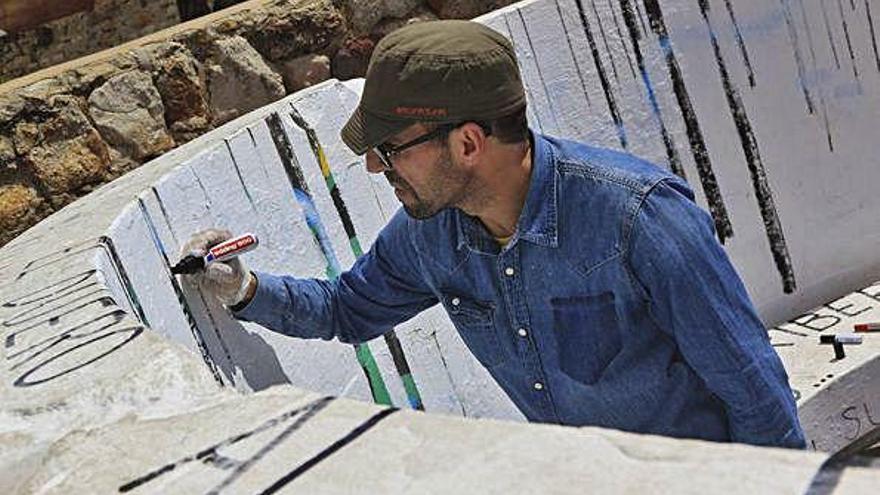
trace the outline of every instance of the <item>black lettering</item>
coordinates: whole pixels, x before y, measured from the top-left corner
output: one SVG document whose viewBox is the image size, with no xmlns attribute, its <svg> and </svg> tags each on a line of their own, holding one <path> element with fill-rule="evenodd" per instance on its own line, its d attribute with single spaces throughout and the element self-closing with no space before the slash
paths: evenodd
<svg viewBox="0 0 880 495">
<path fill-rule="evenodd" d="M 833 327 L 841 322 L 841 318 L 831 315 L 822 315 L 815 313 L 805 313 L 794 320 L 793 324 L 812 330 L 821 332 Z"/>
<path fill-rule="evenodd" d="M 81 284 L 86 283 L 89 277 L 97 271 L 93 269 L 60 280 L 12 300 L 6 302 L 1 305 L 4 307 L 15 307 L 28 305 L 53 297 L 60 297 L 70 293 L 69 289 L 75 289 Z"/>
<path fill-rule="evenodd" d="M 872 285 L 872 286 L 856 291 L 856 292 L 872 299 L 876 301 L 880 302 L 880 285 Z"/>
<path fill-rule="evenodd" d="M 874 426 L 880 426 L 880 421 L 876 421 L 872 416 L 871 412 L 867 404 L 868 403 L 863 403 L 862 405 L 865 412 L 868 420 L 871 425 Z"/>
<path fill-rule="evenodd" d="M 15 338 L 19 335 L 39 327 L 44 323 L 57 324 L 61 318 L 67 315 L 78 312 L 83 308 L 97 303 L 105 307 L 113 306 L 116 304 L 110 296 L 99 296 L 87 300 L 83 302 L 76 300 L 63 304 L 47 312 L 42 313 L 35 316 L 45 316 L 53 311 L 57 310 L 74 303 L 80 302 L 81 303 L 60 313 L 39 320 L 24 328 L 18 329 L 6 336 L 6 347 L 9 348 L 15 346 Z M 101 293 L 104 289 L 98 289 L 95 293 L 87 294 L 87 296 Z M 4 321 L 4 326 L 8 323 Z M 15 325 L 22 323 L 20 322 Z"/>
<path fill-rule="evenodd" d="M 846 436 L 845 438 L 850 441 L 854 440 L 858 438 L 861 430 L 861 423 L 860 419 L 858 415 L 850 416 L 846 414 L 857 410 L 856 406 L 851 406 L 844 409 L 841 413 L 841 418 L 845 420 L 855 422 L 855 434 L 851 436 Z"/>
<path fill-rule="evenodd" d="M 16 278 L 16 280 L 20 280 L 26 276 L 36 271 L 40 270 L 78 254 L 90 251 L 98 247 L 94 239 L 88 239 L 86 240 L 77 242 L 70 246 L 35 259 L 28 262 Z"/>
<path fill-rule="evenodd" d="M 117 308 L 83 323 L 76 325 L 57 334 L 44 339 L 26 348 L 19 351 L 10 353 L 7 357 L 8 361 L 20 360 L 9 368 L 14 370 L 39 356 L 47 351 L 51 348 L 65 341 L 78 339 L 90 336 L 101 332 L 119 323 L 125 317 L 126 313 L 122 310 Z M 107 318 L 113 318 L 110 322 L 105 324 L 96 330 L 83 333 L 74 333 L 89 327 Z M 43 348 L 35 352 L 28 357 L 22 360 L 18 359 L 24 354 L 32 351 L 43 346 Z"/>
<path fill-rule="evenodd" d="M 774 327 L 768 330 L 768 332 L 776 331 L 784 333 L 801 337 L 808 337 L 809 335 L 805 333 L 789 329 L 782 326 L 777 326 L 779 327 Z"/>
<path fill-rule="evenodd" d="M 260 495 L 270 495 L 275 493 L 304 473 L 322 462 L 372 428 L 381 421 L 399 410 L 395 408 L 390 408 L 381 411 L 375 414 L 353 430 L 348 434 L 335 442 L 275 482 L 269 487 L 261 492 Z"/>
<path fill-rule="evenodd" d="M 13 385 L 17 387 L 28 387 L 44 383 L 65 375 L 89 365 L 102 359 L 129 343 L 140 335 L 143 331 L 144 327 L 137 325 L 109 332 L 77 345 L 55 355 L 32 368 L 17 378 Z M 84 362 L 77 363 L 70 367 L 57 372 L 47 377 L 29 381 L 26 379 L 42 368 L 67 354 L 71 353 L 104 339 L 114 335 L 125 333 L 130 333 L 131 335 L 121 342 L 98 355 Z"/>
<path fill-rule="evenodd" d="M 226 486 L 244 473 L 255 463 L 280 444 L 282 440 L 294 432 L 313 416 L 332 402 L 335 398 L 327 396 L 266 421 L 252 430 L 233 436 L 176 462 L 168 464 L 146 474 L 119 487 L 119 492 L 128 492 L 179 467 L 192 462 L 203 462 L 225 470 L 232 466 L 236 470 L 222 482 L 220 486 Z M 254 435 L 271 429 L 297 417 L 296 421 L 266 443 L 250 458 L 245 461 L 237 461 L 227 458 L 223 460 L 218 459 L 218 449 L 233 445 Z"/>
<path fill-rule="evenodd" d="M 846 316 L 854 317 L 859 315 L 872 309 L 874 306 L 868 306 L 864 307 L 859 310 L 855 311 L 848 311 L 848 309 L 853 307 L 856 303 L 851 302 L 847 304 L 843 304 L 846 298 L 842 298 L 827 304 L 825 306 Z M 842 304 L 838 306 L 834 305 L 840 303 Z"/>
</svg>

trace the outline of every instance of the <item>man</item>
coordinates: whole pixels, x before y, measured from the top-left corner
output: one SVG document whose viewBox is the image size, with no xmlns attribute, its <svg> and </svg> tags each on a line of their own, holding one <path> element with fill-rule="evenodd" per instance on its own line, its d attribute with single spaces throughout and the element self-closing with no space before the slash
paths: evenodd
<svg viewBox="0 0 880 495">
<path fill-rule="evenodd" d="M 531 133 L 526 126 L 524 93 L 512 48 L 505 38 L 484 26 L 466 21 L 438 21 L 407 26 L 382 39 L 371 58 L 360 105 L 342 131 L 342 139 L 356 154 L 365 154 L 368 172 L 384 173 L 403 207 L 381 232 L 371 250 L 335 282 L 248 272 L 239 261 L 213 265 L 201 277 L 201 285 L 228 305 L 237 317 L 291 336 L 365 342 L 440 302 L 467 345 L 529 420 L 572 425 L 594 425 L 644 433 L 801 448 L 805 444 L 785 372 L 739 278 L 714 236 L 711 218 L 694 204 L 691 189 L 679 178 L 633 156 Z M 210 231 L 195 236 L 184 250 L 203 250 L 227 237 L 229 233 Z"/>
</svg>

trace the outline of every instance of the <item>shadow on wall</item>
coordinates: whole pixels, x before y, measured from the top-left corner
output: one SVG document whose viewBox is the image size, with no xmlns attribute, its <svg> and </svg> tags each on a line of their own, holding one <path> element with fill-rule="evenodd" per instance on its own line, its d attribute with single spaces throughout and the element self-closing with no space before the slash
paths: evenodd
<svg viewBox="0 0 880 495">
<path fill-rule="evenodd" d="M 222 384 L 244 391 L 258 391 L 279 384 L 290 383 L 278 359 L 277 351 L 270 346 L 259 334 L 249 331 L 231 316 L 228 311 L 215 301 L 205 298 L 198 288 L 182 282 L 181 287 L 183 297 L 191 306 L 195 305 L 193 313 L 197 328 L 211 330 L 203 332 L 193 327 L 193 332 L 201 332 L 205 349 L 209 354 L 211 367 L 216 369 Z"/>
</svg>

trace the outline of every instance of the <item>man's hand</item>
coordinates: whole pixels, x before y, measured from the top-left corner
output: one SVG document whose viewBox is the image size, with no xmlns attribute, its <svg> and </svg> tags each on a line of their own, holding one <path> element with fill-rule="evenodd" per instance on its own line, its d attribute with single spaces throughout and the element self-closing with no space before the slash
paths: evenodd
<svg viewBox="0 0 880 495">
<path fill-rule="evenodd" d="M 183 275 L 186 279 L 196 284 L 205 292 L 214 297 L 226 306 L 233 306 L 243 301 L 249 294 L 252 298 L 253 290 L 249 290 L 254 283 L 253 276 L 240 258 L 237 257 L 226 261 L 210 263 L 203 272 L 190 275 Z M 230 231 L 217 229 L 207 229 L 193 235 L 181 250 L 181 257 L 191 254 L 199 256 L 205 256 L 210 248 L 233 237 Z"/>
</svg>

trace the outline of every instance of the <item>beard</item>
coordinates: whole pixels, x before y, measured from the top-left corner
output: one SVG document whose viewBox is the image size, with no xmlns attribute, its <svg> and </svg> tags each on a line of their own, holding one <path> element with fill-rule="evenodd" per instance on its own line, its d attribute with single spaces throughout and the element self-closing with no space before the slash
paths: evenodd
<svg viewBox="0 0 880 495">
<path fill-rule="evenodd" d="M 402 179 L 393 171 L 387 171 L 385 175 L 390 184 L 397 189 L 402 190 L 414 199 L 409 203 L 405 202 L 399 197 L 398 198 L 407 214 L 411 217 L 418 220 L 423 220 L 428 219 L 434 216 L 442 209 L 431 203 L 422 199 L 416 191 L 407 182 Z"/>
<path fill-rule="evenodd" d="M 457 191 L 463 190 L 462 186 L 467 182 L 467 178 L 457 171 L 452 162 L 452 158 L 448 148 L 444 147 L 443 151 L 435 161 L 427 166 L 436 172 L 426 181 L 428 190 L 420 194 L 406 181 L 394 171 L 388 171 L 384 172 L 385 177 L 392 186 L 404 192 L 412 198 L 411 202 L 405 202 L 398 196 L 404 209 L 409 216 L 418 220 L 425 220 L 437 215 L 441 210 L 456 205 Z"/>
</svg>

